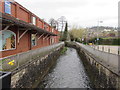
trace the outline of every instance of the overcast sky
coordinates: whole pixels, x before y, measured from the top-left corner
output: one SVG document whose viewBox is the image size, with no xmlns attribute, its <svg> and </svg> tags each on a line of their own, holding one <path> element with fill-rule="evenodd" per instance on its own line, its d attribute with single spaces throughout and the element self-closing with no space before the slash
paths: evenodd
<svg viewBox="0 0 120 90">
<path fill-rule="evenodd" d="M 118 25 L 118 1 L 120 0 L 14 0 L 21 4 L 26 8 L 31 11 L 36 15 L 40 17 L 42 19 L 44 18 L 47 22 L 51 18 L 57 19 L 62 16 L 65 16 L 70 26 L 71 25 L 78 25 L 82 27 L 86 27 L 97 26 L 97 22 L 98 20 L 102 20 L 104 22 L 99 25 L 102 26 L 110 26 L 117 27 Z"/>
</svg>

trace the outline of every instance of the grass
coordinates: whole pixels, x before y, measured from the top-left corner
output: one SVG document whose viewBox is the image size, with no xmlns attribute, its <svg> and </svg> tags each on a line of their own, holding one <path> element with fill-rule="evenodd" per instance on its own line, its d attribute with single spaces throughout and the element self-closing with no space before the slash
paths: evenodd
<svg viewBox="0 0 120 90">
<path fill-rule="evenodd" d="M 61 50 L 61 54 L 63 54 L 67 51 L 67 47 L 64 47 L 62 51 Z"/>
</svg>

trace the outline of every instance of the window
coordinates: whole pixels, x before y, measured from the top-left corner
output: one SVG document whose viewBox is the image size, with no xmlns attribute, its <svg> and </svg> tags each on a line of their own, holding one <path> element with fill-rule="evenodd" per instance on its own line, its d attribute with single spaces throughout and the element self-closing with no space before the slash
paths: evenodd
<svg viewBox="0 0 120 90">
<path fill-rule="evenodd" d="M 0 31 L 0 51 L 9 50 L 15 49 L 16 47 L 16 34 L 14 32 L 7 30 L 3 31 Z"/>
<path fill-rule="evenodd" d="M 5 0 L 5 5 L 4 3 L 5 7 L 5 13 L 10 14 L 11 14 L 11 2 L 7 0 Z"/>
<path fill-rule="evenodd" d="M 54 29 L 52 27 L 52 32 L 54 32 Z"/>
<path fill-rule="evenodd" d="M 34 34 L 31 35 L 32 43 L 31 42 L 32 46 L 36 46 L 36 35 Z"/>
<path fill-rule="evenodd" d="M 36 17 L 32 17 L 32 24 L 36 25 Z"/>
<path fill-rule="evenodd" d="M 46 30 L 47 29 L 47 25 L 45 23 L 44 25 L 44 29 Z"/>
</svg>

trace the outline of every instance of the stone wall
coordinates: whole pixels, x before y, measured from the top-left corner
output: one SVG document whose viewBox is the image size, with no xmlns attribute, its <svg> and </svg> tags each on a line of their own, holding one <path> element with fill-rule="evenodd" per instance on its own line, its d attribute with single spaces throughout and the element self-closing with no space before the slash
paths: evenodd
<svg viewBox="0 0 120 90">
<path fill-rule="evenodd" d="M 31 61 L 25 65 L 21 67 L 20 67 L 16 70 L 12 72 L 11 84 L 11 88 L 36 88 L 37 86 L 43 78 L 47 73 L 48 72 L 50 68 L 54 63 L 60 55 L 60 53 L 62 49 L 64 46 L 65 45 L 62 45 L 56 48 L 48 54 L 43 57 L 38 57 Z"/>
<path fill-rule="evenodd" d="M 111 71 L 110 69 L 106 68 L 107 66 L 106 67 L 97 61 L 100 60 L 94 56 L 90 53 L 88 52 L 77 44 L 75 43 L 68 43 L 67 41 L 66 46 L 75 48 L 77 50 L 80 57 L 83 62 L 84 66 L 89 77 L 92 84 L 92 87 L 95 88 L 112 88 L 113 90 L 115 89 L 120 90 L 120 75 L 117 74 Z"/>
</svg>

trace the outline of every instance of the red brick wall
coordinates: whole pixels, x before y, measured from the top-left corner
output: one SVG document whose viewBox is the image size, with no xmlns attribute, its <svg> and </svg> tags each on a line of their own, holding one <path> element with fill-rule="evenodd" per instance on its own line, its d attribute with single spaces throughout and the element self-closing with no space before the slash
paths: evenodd
<svg viewBox="0 0 120 90">
<path fill-rule="evenodd" d="M 38 24 L 36 25 L 40 28 L 43 28 L 42 22 L 39 18 L 38 20 Z"/>
<path fill-rule="evenodd" d="M 19 53 L 28 51 L 30 48 L 30 44 L 29 46 L 30 42 L 30 33 L 28 32 L 21 38 L 19 44 L 18 41 L 18 37 L 17 39 L 18 33 L 17 35 L 18 30 L 17 27 L 13 27 L 9 29 L 9 30 L 13 31 L 16 35 L 16 49 L 15 50 L 11 50 L 3 51 L 2 53 L 2 57 L 7 57 L 5 56 L 13 55 Z M 20 31 L 20 36 L 23 32 L 24 31 Z"/>
<path fill-rule="evenodd" d="M 1 8 L 3 8 L 2 5 L 2 1 L 0 0 L 0 11 L 1 13 L 3 9 Z"/>
<path fill-rule="evenodd" d="M 32 16 L 36 17 L 37 21 L 36 19 L 36 26 L 40 27 L 40 28 L 44 29 L 44 23 L 47 27 L 46 30 L 51 32 L 51 26 L 45 22 L 44 22 L 38 17 L 28 10 L 21 5 L 16 2 L 15 2 L 11 4 L 11 8 L 12 12 L 11 16 L 12 16 L 19 19 L 29 23 L 31 23 L 31 16 Z M 2 9 L 0 9 L 0 12 L 4 13 L 4 3 L 0 2 L 0 7 L 2 7 Z"/>
<path fill-rule="evenodd" d="M 16 17 L 16 5 L 15 4 L 11 4 L 12 16 L 15 17 Z"/>
<path fill-rule="evenodd" d="M 4 13 L 4 2 L 0 0 L 0 12 Z"/>
<path fill-rule="evenodd" d="M 20 40 L 18 44 L 18 37 L 17 39 L 18 35 L 18 31 L 17 27 L 13 27 L 9 29 L 9 30 L 13 31 L 16 35 L 16 48 L 17 49 L 13 50 L 2 51 L 2 57 L 4 57 L 17 54 L 18 53 L 25 52 L 31 50 L 32 50 L 43 47 L 51 45 L 50 44 L 50 39 L 47 39 L 47 38 L 43 40 L 43 38 L 41 38 L 38 40 L 37 41 L 37 45 L 35 46 L 31 46 L 31 34 L 30 33 L 32 32 L 28 31 Z M 19 31 L 20 35 L 25 31 L 20 31 L 20 33 Z M 39 38 L 40 35 L 37 35 L 36 38 Z"/>
<path fill-rule="evenodd" d="M 29 31 L 21 38 L 19 44 L 18 41 L 18 36 L 17 38 L 18 32 L 18 28 L 14 26 L 14 27 L 9 28 L 11 31 L 15 32 L 16 36 L 16 48 L 17 49 L 13 50 L 2 51 L 2 57 L 4 57 L 17 54 L 17 53 L 26 52 L 26 51 L 35 49 L 50 45 L 50 39 L 47 39 L 43 40 L 43 38 L 42 38 L 37 41 L 37 45 L 32 47 L 31 44 L 31 31 Z M 29 23 L 31 23 L 31 16 L 35 16 L 37 20 L 36 21 L 36 26 L 41 28 L 44 29 L 44 24 L 48 25 L 47 26 L 46 30 L 50 32 L 52 32 L 52 27 L 50 25 L 43 21 L 38 17 L 28 10 L 16 2 L 14 3 L 12 3 L 11 6 L 12 14 L 10 15 L 16 18 L 20 18 L 19 19 Z M 4 3 L 0 1 L 0 12 L 4 13 Z M 55 37 L 52 37 L 55 39 L 55 43 L 57 43 L 59 40 L 58 41 L 59 37 L 59 36 Z M 56 34 L 59 32 L 56 30 L 54 30 L 53 33 Z M 20 36 L 23 32 L 24 31 L 20 31 Z M 39 36 L 41 35 L 37 35 L 37 39 Z M 1 59 L 1 55 L 0 57 Z"/>
<path fill-rule="evenodd" d="M 19 19 L 25 21 L 25 22 L 29 22 L 29 19 L 28 21 L 29 17 L 29 13 L 24 10 L 25 9 L 19 8 L 18 17 Z"/>
</svg>

